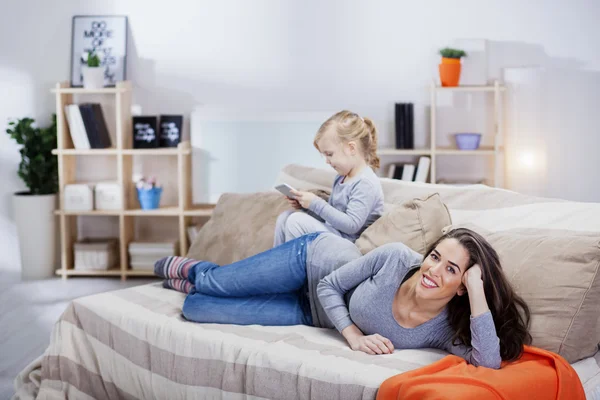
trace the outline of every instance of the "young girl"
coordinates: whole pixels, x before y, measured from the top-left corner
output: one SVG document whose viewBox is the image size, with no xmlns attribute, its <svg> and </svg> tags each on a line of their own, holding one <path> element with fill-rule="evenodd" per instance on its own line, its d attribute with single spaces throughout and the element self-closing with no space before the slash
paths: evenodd
<svg viewBox="0 0 600 400">
<path fill-rule="evenodd" d="M 379 167 L 379 159 L 376 154 L 377 146 L 377 130 L 370 118 L 363 118 L 349 111 L 341 111 L 331 117 L 321 125 L 314 139 L 314 146 L 325 157 L 327 164 L 331 165 L 338 174 L 335 179 L 330 197 L 329 203 L 312 193 L 303 191 L 293 191 L 294 199 L 287 198 L 294 210 L 285 211 L 278 217 L 275 228 L 274 247 L 309 233 L 328 231 L 354 242 L 366 228 L 380 216 L 383 210 L 383 193 L 379 179 L 373 170 Z"/>
</svg>

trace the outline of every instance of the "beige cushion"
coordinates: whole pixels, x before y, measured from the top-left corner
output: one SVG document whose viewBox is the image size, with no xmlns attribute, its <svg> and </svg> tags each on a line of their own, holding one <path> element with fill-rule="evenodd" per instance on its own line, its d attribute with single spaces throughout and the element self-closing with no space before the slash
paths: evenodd
<svg viewBox="0 0 600 400">
<path fill-rule="evenodd" d="M 441 200 L 439 194 L 435 193 L 423 197 L 406 201 L 385 213 L 362 233 L 355 243 L 363 255 L 384 244 L 394 242 L 401 242 L 423 255 L 427 248 L 441 236 L 443 228 L 451 224 L 451 218 L 447 208 Z"/>
<path fill-rule="evenodd" d="M 533 345 L 559 354 L 571 363 L 595 354 L 600 338 L 600 235 L 563 230 L 517 229 L 491 233 L 469 223 L 462 226 L 475 230 L 484 236 L 498 252 L 505 273 L 517 293 L 526 301 L 532 313 L 531 330 Z"/>
<path fill-rule="evenodd" d="M 277 191 L 246 194 L 240 194 L 226 193 L 221 196 L 210 219 L 200 230 L 189 250 L 187 257 L 214 262 L 220 265 L 225 265 L 251 256 L 269 249 L 273 246 L 275 224 L 280 213 L 290 208 L 284 197 Z M 328 201 L 329 193 L 325 191 L 316 189 L 307 189 L 312 192 Z"/>
</svg>

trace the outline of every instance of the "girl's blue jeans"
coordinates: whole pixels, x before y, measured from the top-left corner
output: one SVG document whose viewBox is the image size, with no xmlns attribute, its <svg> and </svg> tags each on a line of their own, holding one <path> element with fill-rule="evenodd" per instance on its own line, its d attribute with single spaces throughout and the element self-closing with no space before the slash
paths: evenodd
<svg viewBox="0 0 600 400">
<path fill-rule="evenodd" d="M 268 325 L 313 325 L 307 293 L 306 257 L 307 247 L 320 233 L 310 233 L 243 260 L 224 266 L 201 260 L 191 268 L 187 280 L 195 286 L 185 300 L 183 307 L 183 315 L 186 319 L 197 322 L 247 325 L 251 324 Z"/>
</svg>

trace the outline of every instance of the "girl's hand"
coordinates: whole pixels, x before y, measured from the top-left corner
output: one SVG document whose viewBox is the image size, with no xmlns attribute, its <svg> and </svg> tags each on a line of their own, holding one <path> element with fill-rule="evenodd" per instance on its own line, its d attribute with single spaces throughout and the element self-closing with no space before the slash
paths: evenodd
<svg viewBox="0 0 600 400">
<path fill-rule="evenodd" d="M 479 287 L 483 287 L 482 272 L 481 268 L 478 264 L 474 264 L 473 266 L 466 271 L 462 278 L 462 282 L 465 287 L 469 292 L 472 288 Z"/>
<path fill-rule="evenodd" d="M 308 209 L 311 203 L 317 196 L 314 194 L 310 192 L 293 190 L 291 192 L 294 196 L 295 198 L 298 202 L 303 208 Z"/>
<path fill-rule="evenodd" d="M 288 203 L 293 209 L 297 209 L 298 210 L 302 209 L 301 205 L 299 203 L 296 199 L 291 199 L 293 198 L 286 197 L 286 199 Z"/>
<path fill-rule="evenodd" d="M 361 351 L 372 355 L 389 354 L 393 353 L 394 349 L 392 342 L 388 339 L 378 334 L 374 334 L 365 336 L 364 335 L 358 336 L 353 337 L 349 342 L 350 347 L 356 351 Z"/>
</svg>

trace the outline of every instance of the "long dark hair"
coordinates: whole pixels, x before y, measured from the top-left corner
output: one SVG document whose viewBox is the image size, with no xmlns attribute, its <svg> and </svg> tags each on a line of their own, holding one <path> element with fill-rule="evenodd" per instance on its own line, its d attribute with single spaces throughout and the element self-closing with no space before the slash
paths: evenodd
<svg viewBox="0 0 600 400">
<path fill-rule="evenodd" d="M 469 253 L 469 262 L 467 269 L 477 263 L 481 268 L 485 295 L 492 315 L 500 342 L 500 353 L 503 360 L 510 361 L 518 359 L 523 351 L 523 344 L 531 344 L 531 336 L 528 331 L 530 320 L 530 310 L 524 300 L 516 294 L 503 273 L 498 254 L 484 237 L 469 229 L 463 228 L 457 228 L 446 233 L 427 250 L 425 257 L 442 241 L 446 239 L 456 239 Z M 448 304 L 448 318 L 451 326 L 455 332 L 451 342 L 471 346 L 470 319 L 470 304 L 467 292 L 461 296 L 455 295 Z"/>
</svg>

